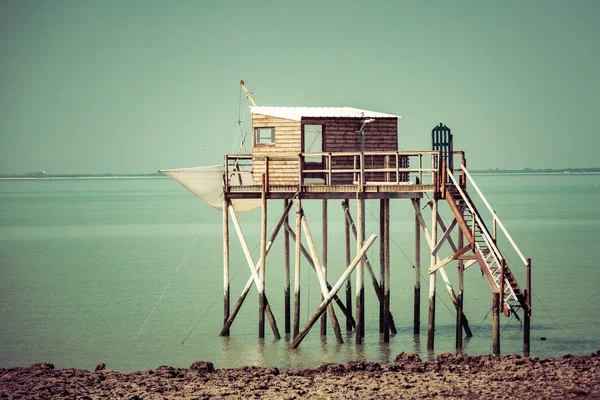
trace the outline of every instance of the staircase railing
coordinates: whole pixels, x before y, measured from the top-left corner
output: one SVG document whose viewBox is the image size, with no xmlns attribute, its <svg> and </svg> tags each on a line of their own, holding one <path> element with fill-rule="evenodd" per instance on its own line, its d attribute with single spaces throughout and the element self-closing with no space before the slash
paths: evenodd
<svg viewBox="0 0 600 400">
<path fill-rule="evenodd" d="M 495 242 L 491 237 L 488 231 L 484 222 L 472 203 L 468 201 L 469 197 L 465 193 L 450 170 L 448 168 L 448 175 L 451 179 L 461 196 L 465 201 L 465 203 L 472 215 L 475 222 L 479 226 L 486 241 L 488 245 L 494 254 L 499 266 L 500 262 L 499 257 L 500 253 Z M 473 237 L 475 236 L 475 232 L 472 232 Z M 473 183 L 472 180 L 471 178 L 471 183 Z"/>
<path fill-rule="evenodd" d="M 492 216 L 494 224 L 500 227 L 500 228 L 509 242 L 524 264 L 526 266 L 528 262 L 518 247 L 500 219 L 490 205 L 486 198 L 481 191 L 477 185 L 464 165 L 460 165 L 462 170 L 468 179 L 471 185 L 473 186 L 483 202 L 485 204 Z M 448 175 L 451 175 L 454 182 L 456 183 L 450 171 Z"/>
<path fill-rule="evenodd" d="M 506 307 L 507 312 L 514 306 L 509 302 L 517 301 L 521 307 L 529 304 L 529 300 L 522 295 L 521 290 L 513 275 L 510 271 L 496 241 L 496 224 L 498 224 L 512 246 L 528 268 L 528 260 L 524 258 L 520 250 L 516 245 L 504 226 L 477 185 L 464 166 L 462 165 L 463 186 L 459 184 L 450 169 L 446 170 L 449 176 L 454 188 L 460 196 L 464 205 L 472 217 L 473 226 L 470 228 L 475 251 L 480 254 L 482 266 L 489 274 L 490 282 L 494 289 L 502 292 L 502 300 Z M 464 189 L 465 177 L 469 180 L 492 215 L 494 224 L 494 237 L 492 237 L 486 225 L 471 198 L 466 193 Z M 477 236 L 482 238 L 489 253 L 485 253 L 480 245 L 476 240 Z"/>
</svg>

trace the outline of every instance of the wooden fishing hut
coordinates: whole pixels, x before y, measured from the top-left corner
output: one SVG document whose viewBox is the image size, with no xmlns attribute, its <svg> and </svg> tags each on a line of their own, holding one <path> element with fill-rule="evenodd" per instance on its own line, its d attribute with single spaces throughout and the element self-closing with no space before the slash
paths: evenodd
<svg viewBox="0 0 600 400">
<path fill-rule="evenodd" d="M 390 306 L 390 200 L 403 199 L 412 205 L 415 215 L 414 334 L 420 334 L 420 314 L 421 240 L 423 236 L 430 252 L 429 269 L 429 302 L 427 348 L 433 351 L 436 307 L 436 281 L 438 273 L 444 281 L 456 310 L 456 349 L 462 349 L 463 329 L 468 337 L 471 333 L 463 309 L 463 272 L 474 264 L 478 264 L 491 289 L 493 301 L 493 353 L 500 354 L 499 314 L 515 315 L 524 321 L 524 353 L 529 355 L 531 302 L 531 260 L 524 257 L 468 172 L 464 152 L 453 150 L 451 130 L 441 123 L 432 130 L 432 149 L 421 151 L 398 151 L 398 122 L 399 116 L 347 107 L 252 107 L 252 154 L 226 154 L 223 179 L 224 321 L 221 336 L 229 335 L 229 330 L 251 287 L 256 285 L 259 295 L 258 337 L 265 336 L 265 316 L 276 339 L 281 336 L 267 298 L 265 283 L 267 256 L 276 237 L 282 230 L 284 237 L 284 252 L 285 334 L 292 334 L 291 348 L 297 347 L 317 320 L 321 319 L 321 335 L 326 333 L 326 316 L 330 319 L 337 341 L 343 343 L 337 310 L 345 317 L 346 329 L 355 332 L 356 344 L 363 344 L 365 324 L 365 273 L 369 275 L 380 306 L 380 329 L 385 343 L 396 330 Z M 336 280 L 327 272 L 328 220 L 328 200 L 342 200 L 341 210 L 345 216 L 345 241 L 346 269 Z M 254 199 L 261 202 L 261 234 L 260 257 L 256 264 L 252 258 L 232 202 Z M 229 259 L 230 219 L 233 224 L 247 260 L 251 275 L 233 310 L 230 306 Z M 318 277 L 322 301 L 309 319 L 302 324 L 300 320 L 300 266 L 303 257 Z M 322 241 L 320 255 L 305 216 L 304 201 L 320 201 L 322 205 Z M 519 285 L 498 245 L 498 235 L 511 245 L 526 268 L 525 290 Z M 365 200 L 380 200 L 379 234 L 365 238 Z M 272 233 L 267 232 L 267 212 L 277 200 L 282 200 L 283 210 Z M 366 252 L 375 242 L 379 235 L 379 271 L 374 270 L 373 260 L 369 260 Z M 459 272 L 456 292 L 444 269 L 455 261 Z M 437 208 L 445 203 L 454 219 L 446 225 Z M 479 196 L 488 212 L 486 218 L 476 207 L 470 195 Z M 425 206 L 432 214 L 425 219 L 420 205 L 425 193 L 431 199 Z M 355 218 L 349 207 L 349 199 L 355 199 L 357 205 Z M 290 297 L 293 264 L 294 302 Z M 295 221 L 290 222 L 289 212 L 295 207 Z M 244 182 L 241 175 L 249 172 L 252 178 Z M 445 257 L 441 254 L 445 247 L 452 251 Z M 351 249 L 351 236 L 355 237 L 356 247 Z M 293 253 L 289 253 L 291 240 L 295 242 Z M 355 281 L 352 295 L 352 273 Z"/>
</svg>

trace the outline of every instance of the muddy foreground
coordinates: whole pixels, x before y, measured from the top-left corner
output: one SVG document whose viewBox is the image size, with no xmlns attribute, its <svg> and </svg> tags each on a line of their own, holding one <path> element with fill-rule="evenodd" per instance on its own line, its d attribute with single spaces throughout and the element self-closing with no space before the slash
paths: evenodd
<svg viewBox="0 0 600 400">
<path fill-rule="evenodd" d="M 447 398 L 518 398 L 557 399 L 582 397 L 600 399 L 600 351 L 590 356 L 565 356 L 559 360 L 534 357 L 524 358 L 514 354 L 502 357 L 442 354 L 433 362 L 423 362 L 415 354 L 399 353 L 394 362 L 387 364 L 372 362 L 350 362 L 343 364 L 327 364 L 315 369 L 292 370 L 272 368 L 246 367 L 231 369 L 215 369 L 211 362 L 197 361 L 189 369 L 163 366 L 154 370 L 126 373 L 106 370 L 104 364 L 100 364 L 95 371 L 72 369 L 55 369 L 52 364 L 39 363 L 26 367 L 0 369 L 0 398 L 77 398 L 172 399 L 176 398 L 197 399 L 226 398 L 296 399 L 305 398 L 331 399 L 412 398 L 442 397 Z"/>
</svg>

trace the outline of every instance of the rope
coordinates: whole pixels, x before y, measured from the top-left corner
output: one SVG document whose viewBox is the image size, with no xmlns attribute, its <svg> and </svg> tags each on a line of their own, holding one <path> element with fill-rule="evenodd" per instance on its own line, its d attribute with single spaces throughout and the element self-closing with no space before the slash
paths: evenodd
<svg viewBox="0 0 600 400">
<path fill-rule="evenodd" d="M 180 261 L 177 267 L 171 277 L 169 281 L 163 290 L 153 307 L 135 338 L 137 340 L 151 317 L 156 309 L 160 301 L 164 295 L 171 284 L 174 278 L 177 274 L 179 270 L 195 243 L 197 239 L 209 218 L 213 214 L 215 209 L 213 208 L 211 212 L 207 216 L 195 236 L 191 244 Z"/>
<path fill-rule="evenodd" d="M 218 294 L 212 302 L 186 336 L 182 341 L 180 345 L 183 345 L 185 342 L 207 314 L 209 310 L 213 307 L 217 300 L 223 296 L 223 292 L 219 292 Z M 242 262 L 233 275 L 230 280 L 231 281 L 236 277 L 242 268 L 246 263 L 246 261 L 242 261 Z M 261 242 L 259 240 L 250 252 L 254 253 L 256 249 L 257 249 Z M 271 229 L 273 228 L 275 224 L 271 224 Z"/>
</svg>

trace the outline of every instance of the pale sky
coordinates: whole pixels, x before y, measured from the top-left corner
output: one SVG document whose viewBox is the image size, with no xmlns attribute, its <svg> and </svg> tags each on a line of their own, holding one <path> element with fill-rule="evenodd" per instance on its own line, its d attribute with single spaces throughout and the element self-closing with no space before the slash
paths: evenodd
<svg viewBox="0 0 600 400">
<path fill-rule="evenodd" d="M 470 169 L 600 167 L 598 120 L 600 105 L 600 1 L 305 1 L 90 1 L 0 1 L 0 173 L 19 173 L 45 170 L 51 173 L 149 173 L 157 169 L 219 164 L 236 143 L 240 78 L 245 80 L 259 106 L 346 106 L 402 115 L 399 125 L 399 146 L 405 150 L 429 150 L 431 128 L 441 121 L 453 129 L 455 149 L 466 150 Z"/>
</svg>

